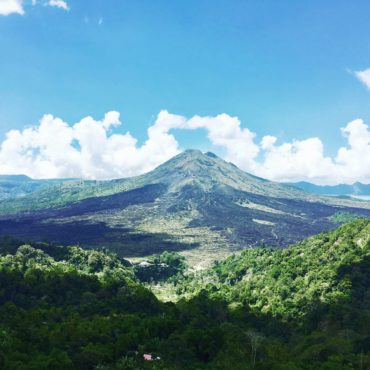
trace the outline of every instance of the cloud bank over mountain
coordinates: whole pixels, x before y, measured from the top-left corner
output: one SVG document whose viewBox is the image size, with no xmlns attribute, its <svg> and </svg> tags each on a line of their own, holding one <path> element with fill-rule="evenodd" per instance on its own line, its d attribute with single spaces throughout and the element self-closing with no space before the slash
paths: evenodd
<svg viewBox="0 0 370 370">
<path fill-rule="evenodd" d="M 139 146 L 137 139 L 128 132 L 118 134 L 115 129 L 121 126 L 120 115 L 117 111 L 107 112 L 102 120 L 97 120 L 89 116 L 76 123 L 71 125 L 50 114 L 44 115 L 37 126 L 8 132 L 5 139 L 0 145 L 0 174 L 25 174 L 34 178 L 78 177 L 92 179 L 107 179 L 132 176 L 147 172 L 183 150 L 171 129 L 198 130 L 201 136 L 205 132 L 215 151 L 244 170 L 256 175 L 276 181 L 293 181 L 304 180 L 322 184 L 349 183 L 359 181 L 370 184 L 370 128 L 360 119 L 354 120 L 341 129 L 341 133 L 347 140 L 347 145 L 338 149 L 337 154 L 333 157 L 326 156 L 323 142 L 317 137 L 280 143 L 276 137 L 268 135 L 258 140 L 255 133 L 247 128 L 243 128 L 239 119 L 224 113 L 213 117 L 196 116 L 189 118 L 162 110 L 158 115 L 153 125 L 148 128 L 146 141 Z"/>
</svg>

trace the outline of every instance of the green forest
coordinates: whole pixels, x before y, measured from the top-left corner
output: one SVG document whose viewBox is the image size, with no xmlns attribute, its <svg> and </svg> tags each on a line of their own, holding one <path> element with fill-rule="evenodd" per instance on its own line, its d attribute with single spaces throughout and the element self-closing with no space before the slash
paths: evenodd
<svg viewBox="0 0 370 370">
<path fill-rule="evenodd" d="M 258 369 L 363 370 L 370 369 L 370 219 L 359 219 L 331 231 L 314 236 L 285 249 L 272 249 L 265 247 L 247 250 L 216 263 L 208 270 L 196 274 L 187 272 L 184 260 L 175 253 L 164 253 L 151 259 L 151 266 L 168 266 L 163 276 L 157 269 L 157 280 L 164 279 L 176 289 L 178 299 L 176 303 L 160 301 L 143 283 L 149 278 L 125 260 L 106 250 L 88 250 L 75 246 L 66 247 L 40 243 L 25 244 L 10 238 L 3 238 L 0 243 L 0 369 L 49 369 Z"/>
</svg>

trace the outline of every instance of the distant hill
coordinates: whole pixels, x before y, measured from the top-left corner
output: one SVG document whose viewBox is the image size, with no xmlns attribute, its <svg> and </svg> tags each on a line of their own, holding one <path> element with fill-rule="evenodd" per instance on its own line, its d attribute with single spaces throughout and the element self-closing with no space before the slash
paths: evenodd
<svg viewBox="0 0 370 370">
<path fill-rule="evenodd" d="M 23 175 L 0 175 L 0 200 L 21 197 L 32 193 L 53 185 L 66 181 L 63 179 L 39 180 L 30 179 L 30 177 Z"/>
<path fill-rule="evenodd" d="M 21 182 L 28 182 L 33 180 L 29 177 L 25 175 L 20 174 L 18 175 L 0 175 L 0 181 L 4 181 Z"/>
<path fill-rule="evenodd" d="M 317 185 L 307 182 L 301 181 L 303 182 L 290 183 L 287 185 L 291 185 L 308 192 L 321 195 L 329 195 L 342 196 L 346 195 L 361 196 L 370 196 L 370 184 L 365 184 L 358 182 L 351 185 L 343 184 L 335 185 L 331 186 L 327 185 Z"/>
<path fill-rule="evenodd" d="M 178 155 L 147 174 L 127 179 L 108 181 L 66 181 L 14 200 L 6 200 L 0 203 L 0 234 L 9 234 L 23 239 L 44 240 L 66 244 L 79 243 L 87 247 L 106 246 L 126 257 L 146 255 L 166 250 L 183 251 L 195 265 L 229 255 L 233 251 L 263 245 L 282 247 L 334 226 L 331 216 L 339 212 L 348 212 L 363 216 L 370 216 L 370 203 L 320 197 L 288 185 L 272 182 L 251 175 L 211 153 L 204 154 L 196 150 L 188 150 Z"/>
</svg>

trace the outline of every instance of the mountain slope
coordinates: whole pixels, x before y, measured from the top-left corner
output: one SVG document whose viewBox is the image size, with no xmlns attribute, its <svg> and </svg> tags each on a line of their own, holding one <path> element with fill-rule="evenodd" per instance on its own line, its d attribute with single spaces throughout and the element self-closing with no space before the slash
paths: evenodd
<svg viewBox="0 0 370 370">
<path fill-rule="evenodd" d="M 244 251 L 239 255 L 234 255 L 219 263 L 199 277 L 185 281 L 179 291 L 196 293 L 205 286 L 204 281 L 208 282 L 208 289 L 213 296 L 221 297 L 230 302 L 239 302 L 249 305 L 252 309 L 279 317 L 285 320 L 302 320 L 321 306 L 340 304 L 351 304 L 351 299 L 361 301 L 362 306 L 367 304 L 363 301 L 370 297 L 369 273 L 370 267 L 370 219 L 361 219 L 345 225 L 337 229 L 308 238 L 288 248 L 276 250 L 267 248 L 259 248 Z M 370 314 L 368 305 L 366 314 Z M 368 325 L 370 329 L 370 316 Z M 359 290 L 354 293 L 355 288 Z"/>
<path fill-rule="evenodd" d="M 293 187 L 268 181 L 245 173 L 232 164 L 224 161 L 211 153 L 204 154 L 199 151 L 189 150 L 175 157 L 145 175 L 127 179 L 100 182 L 94 181 L 72 181 L 63 183 L 19 199 L 2 202 L 0 206 L 0 233 L 13 235 L 24 239 L 45 240 L 67 244 L 78 243 L 87 246 L 107 246 L 124 256 L 137 256 L 150 254 L 165 250 L 182 250 L 184 254 L 192 257 L 194 262 L 219 258 L 236 250 L 263 244 L 280 247 L 335 226 L 329 217 L 343 210 L 370 217 L 370 203 L 318 197 Z"/>
<path fill-rule="evenodd" d="M 285 338 L 289 346 L 289 356 L 295 359 L 288 365 L 284 366 L 264 364 L 260 369 L 368 369 L 370 364 L 370 221 L 363 219 L 344 225 L 338 229 L 309 238 L 295 245 L 282 250 L 273 250 L 265 248 L 244 251 L 238 256 L 232 256 L 216 264 L 208 271 L 187 277 L 185 281 L 176 282 L 177 294 L 206 295 L 213 300 L 226 300 L 235 311 L 240 310 L 239 323 L 245 316 L 245 307 L 249 307 L 249 312 L 265 317 L 270 333 L 279 333 L 280 338 Z M 252 333 L 261 341 L 267 340 L 260 328 Z M 281 347 L 275 347 L 270 350 L 275 355 L 280 352 Z M 288 324 L 286 328 L 278 328 L 277 321 Z M 293 334 L 288 332 L 293 328 Z"/>
</svg>

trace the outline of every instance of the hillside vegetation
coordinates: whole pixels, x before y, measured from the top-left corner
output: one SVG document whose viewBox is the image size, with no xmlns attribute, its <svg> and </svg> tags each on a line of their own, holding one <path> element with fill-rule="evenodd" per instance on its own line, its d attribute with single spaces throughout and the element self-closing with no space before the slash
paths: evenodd
<svg viewBox="0 0 370 370">
<path fill-rule="evenodd" d="M 336 230 L 313 237 L 285 250 L 273 250 L 266 248 L 245 251 L 216 264 L 211 270 L 195 276 L 179 277 L 176 281 L 179 295 L 185 293 L 193 296 L 190 300 L 180 299 L 177 304 L 161 302 L 136 279 L 134 269 L 124 260 L 106 251 L 83 250 L 79 247 L 57 247 L 45 244 L 19 246 L 10 240 L 2 240 L 0 263 L 0 368 L 9 369 L 237 369 L 314 369 L 366 369 L 370 368 L 370 220 L 357 220 Z M 163 259 L 170 263 L 182 264 L 172 255 L 164 254 Z M 143 361 L 143 354 L 151 354 L 155 361 Z"/>
<path fill-rule="evenodd" d="M 267 312 L 288 319 L 294 318 L 300 319 L 318 305 L 329 303 L 346 301 L 350 296 L 354 282 L 351 278 L 366 268 L 370 253 L 370 222 L 367 218 L 350 223 L 330 232 L 320 234 L 304 240 L 296 245 L 283 249 L 256 248 L 243 251 L 240 255 L 234 255 L 221 262 L 217 262 L 213 268 L 200 275 L 199 279 L 208 279 L 208 289 L 212 291 L 212 295 L 225 297 L 228 301 L 247 303 L 258 311 Z M 182 289 L 186 290 L 197 289 L 198 278 L 192 278 L 192 285 L 184 284 Z M 199 280 L 199 290 L 203 287 L 202 280 Z"/>
</svg>

